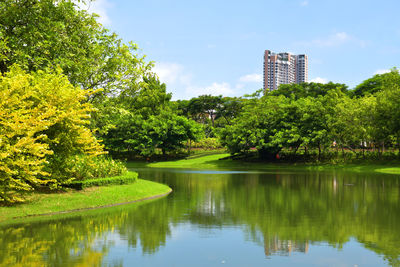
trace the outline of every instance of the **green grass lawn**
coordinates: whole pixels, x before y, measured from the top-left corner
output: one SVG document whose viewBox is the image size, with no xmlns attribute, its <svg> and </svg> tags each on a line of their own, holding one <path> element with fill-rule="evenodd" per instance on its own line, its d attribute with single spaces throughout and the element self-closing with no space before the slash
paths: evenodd
<svg viewBox="0 0 400 267">
<path fill-rule="evenodd" d="M 400 167 L 390 167 L 388 168 L 378 168 L 374 170 L 377 172 L 391 174 L 400 174 Z"/>
<path fill-rule="evenodd" d="M 283 170 L 316 170 L 320 171 L 324 170 L 341 169 L 348 171 L 359 172 L 374 172 L 396 174 L 400 174 L 400 164 L 395 162 L 389 162 L 385 164 L 380 163 L 378 164 L 374 164 L 370 162 L 355 164 L 354 163 L 348 164 L 333 164 L 301 163 L 283 163 L 275 162 L 277 163 L 261 162 L 249 162 L 238 160 L 226 159 L 222 159 L 230 155 L 226 153 L 221 153 L 217 154 L 210 154 L 198 155 L 184 159 L 169 161 L 147 163 L 145 162 L 131 162 L 127 163 L 127 168 L 140 168 L 144 167 L 161 168 L 179 168 L 202 169 L 216 170 L 217 169 L 231 169 L 244 170 L 248 169 L 255 170 L 274 170 L 278 169 Z"/>
<path fill-rule="evenodd" d="M 32 193 L 29 197 L 27 202 L 9 207 L 0 207 L 0 222 L 20 217 L 48 214 L 100 207 L 116 204 L 136 201 L 148 198 L 153 196 L 164 195 L 171 191 L 169 187 L 165 185 L 149 181 L 139 179 L 138 181 L 132 184 L 124 185 L 117 185 L 96 187 L 88 188 L 82 191 L 68 190 L 62 193 L 53 193 L 49 194 L 41 193 Z"/>
<path fill-rule="evenodd" d="M 197 155 L 183 159 L 171 161 L 155 162 L 151 163 L 141 162 L 128 162 L 127 167 L 146 167 L 167 168 L 194 168 L 203 169 L 212 168 L 212 169 L 216 168 L 220 168 L 226 166 L 234 166 L 232 160 L 218 160 L 221 158 L 229 156 L 229 154 L 224 154 L 218 153 L 220 154 L 210 154 L 212 155 L 206 154 L 201 156 Z"/>
</svg>

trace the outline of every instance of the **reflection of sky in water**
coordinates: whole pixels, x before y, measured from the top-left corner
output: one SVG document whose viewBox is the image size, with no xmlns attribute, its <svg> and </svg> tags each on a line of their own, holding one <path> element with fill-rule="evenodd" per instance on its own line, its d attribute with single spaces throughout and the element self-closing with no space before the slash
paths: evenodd
<svg viewBox="0 0 400 267">
<path fill-rule="evenodd" d="M 348 266 L 386 266 L 382 261 L 382 257 L 365 248 L 353 239 L 343 245 L 343 249 L 338 249 L 321 242 L 309 245 L 307 252 L 294 251 L 285 255 L 279 252 L 269 255 L 265 255 L 265 248 L 254 242 L 248 240 L 244 231 L 239 227 L 234 227 L 207 229 L 195 227 L 189 223 L 183 223 L 171 228 L 171 235 L 167 240 L 167 245 L 160 247 L 156 254 L 147 254 L 143 252 L 139 243 L 136 249 L 127 247 L 125 241 L 121 242 L 118 235 L 112 235 L 115 240 L 115 246 L 111 248 L 108 254 L 104 259 L 104 264 L 110 264 L 117 262 L 122 262 L 124 266 L 244 266 Z"/>
</svg>

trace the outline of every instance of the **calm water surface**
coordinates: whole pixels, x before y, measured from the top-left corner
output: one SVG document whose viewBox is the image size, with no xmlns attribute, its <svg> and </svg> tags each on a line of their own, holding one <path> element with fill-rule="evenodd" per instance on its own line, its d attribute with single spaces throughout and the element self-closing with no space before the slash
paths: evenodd
<svg viewBox="0 0 400 267">
<path fill-rule="evenodd" d="M 39 218 L 13 225 L 0 225 L 0 266 L 218 266 L 400 266 L 400 177 L 395 175 L 359 174 L 334 171 L 327 172 L 245 171 L 204 171 L 168 169 L 137 169 L 142 178 L 167 184 L 175 190 L 167 197 L 138 205 L 128 205 L 57 217 Z"/>
</svg>

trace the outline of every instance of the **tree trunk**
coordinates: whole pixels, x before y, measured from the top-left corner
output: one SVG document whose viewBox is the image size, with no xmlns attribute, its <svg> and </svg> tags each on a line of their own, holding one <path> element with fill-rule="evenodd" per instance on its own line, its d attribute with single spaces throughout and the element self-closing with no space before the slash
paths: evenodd
<svg viewBox="0 0 400 267">
<path fill-rule="evenodd" d="M 321 155 L 321 146 L 319 142 L 318 144 L 318 161 L 320 161 Z"/>
<path fill-rule="evenodd" d="M 297 150 L 299 149 L 300 145 L 297 145 L 295 148 L 294 154 L 296 154 Z M 399 152 L 399 154 L 400 154 L 400 153 Z"/>
</svg>

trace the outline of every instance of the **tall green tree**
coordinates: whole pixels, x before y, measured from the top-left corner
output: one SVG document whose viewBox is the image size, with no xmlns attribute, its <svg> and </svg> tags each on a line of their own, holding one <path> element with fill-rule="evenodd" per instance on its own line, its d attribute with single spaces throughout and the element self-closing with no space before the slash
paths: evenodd
<svg viewBox="0 0 400 267">
<path fill-rule="evenodd" d="M 400 84 L 399 73 L 397 70 L 393 70 L 389 75 L 384 76 L 382 79 L 381 91 L 376 94 L 376 125 L 381 133 L 380 138 L 380 142 L 383 146 L 385 142 L 390 142 L 390 137 L 394 137 L 396 145 L 400 148 Z"/>
<path fill-rule="evenodd" d="M 188 105 L 189 112 L 195 120 L 201 122 L 205 123 L 208 119 L 211 120 L 212 126 L 213 128 L 216 114 L 216 111 L 218 108 L 222 103 L 222 96 L 202 95 L 199 96 L 191 99 Z"/>
<path fill-rule="evenodd" d="M 360 84 L 356 86 L 354 90 L 350 92 L 356 97 L 362 97 L 369 94 L 374 94 L 385 89 L 386 86 L 389 79 L 391 83 L 398 84 L 400 85 L 400 76 L 399 71 L 395 68 L 393 68 L 390 72 L 382 74 L 377 74 L 370 78 L 364 81 Z"/>
<path fill-rule="evenodd" d="M 133 86 L 143 73 L 149 71 L 151 65 L 145 63 L 144 58 L 138 54 L 137 44 L 132 43 L 126 44 L 115 34 L 110 32 L 96 21 L 96 17 L 77 7 L 77 1 L 67 0 L 2 0 L 0 4 L 0 57 L 0 72 L 5 73 L 13 64 L 17 64 L 29 71 L 43 70 L 49 68 L 53 69 L 58 66 L 62 68 L 63 72 L 69 79 L 71 83 L 84 89 L 92 89 L 103 88 L 103 94 L 110 93 L 114 94 Z"/>
<path fill-rule="evenodd" d="M 0 76 L 0 201 L 13 202 L 22 200 L 19 194 L 49 183 L 56 185 L 72 178 L 67 176 L 68 171 L 65 164 L 70 157 L 77 155 L 85 155 L 93 157 L 104 153 L 101 145 L 87 125 L 93 106 L 85 101 L 88 91 L 84 91 L 71 85 L 66 77 L 58 73 L 54 74 L 42 72 L 28 74 L 18 68 L 13 67 L 8 73 Z"/>
<path fill-rule="evenodd" d="M 176 107 L 170 103 L 171 94 L 166 92 L 166 85 L 158 80 L 153 74 L 145 78 L 132 90 L 127 90 L 115 97 L 109 97 L 99 106 L 100 112 L 94 116 L 94 127 L 99 129 L 99 135 L 104 141 L 106 148 L 115 154 L 122 154 L 148 156 L 154 155 L 159 148 L 164 155 L 168 152 L 173 152 L 183 147 L 185 142 L 189 140 L 197 141 L 201 135 L 201 126 L 192 120 L 178 114 Z"/>
<path fill-rule="evenodd" d="M 216 120 L 220 119 L 220 118 L 224 120 L 224 124 L 223 125 L 227 124 L 230 125 L 233 119 L 237 117 L 241 111 L 243 106 L 243 99 L 234 97 L 223 97 L 222 99 L 222 103 L 216 107 Z"/>
</svg>

